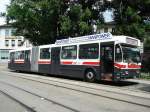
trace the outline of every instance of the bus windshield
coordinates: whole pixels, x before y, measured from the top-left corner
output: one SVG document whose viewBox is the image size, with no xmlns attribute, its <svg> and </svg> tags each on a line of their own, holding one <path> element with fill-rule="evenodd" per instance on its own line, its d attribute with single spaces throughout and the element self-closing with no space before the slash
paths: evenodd
<svg viewBox="0 0 150 112">
<path fill-rule="evenodd" d="M 140 61 L 140 50 L 137 48 L 130 47 L 122 46 L 123 54 L 123 58 L 124 62 L 133 63 L 139 63 Z"/>
</svg>

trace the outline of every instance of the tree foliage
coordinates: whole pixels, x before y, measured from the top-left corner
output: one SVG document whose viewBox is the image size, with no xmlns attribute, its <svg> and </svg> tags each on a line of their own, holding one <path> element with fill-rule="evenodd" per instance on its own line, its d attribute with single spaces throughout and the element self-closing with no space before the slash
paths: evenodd
<svg viewBox="0 0 150 112">
<path fill-rule="evenodd" d="M 68 8 L 63 16 L 61 16 L 62 20 L 61 18 L 60 25 L 61 26 L 60 28 L 61 32 L 60 35 L 69 34 L 69 36 L 74 37 L 78 36 L 91 34 L 93 33 L 93 29 L 92 28 L 93 24 L 97 24 L 97 26 L 99 22 L 104 23 L 104 20 L 100 13 L 100 9 L 103 7 L 95 8 L 94 10 L 94 8 L 99 0 L 94 0 L 96 1 L 90 0 L 75 0 L 71 2 L 69 0 L 67 3 Z M 63 25 L 67 25 L 65 24 L 69 25 L 69 28 L 67 28 Z M 68 33 L 62 31 L 69 31 Z M 63 19 L 67 20 L 68 21 L 63 21 L 65 20 Z"/>
<path fill-rule="evenodd" d="M 9 19 L 10 20 L 14 20 L 13 25 L 13 26 L 17 28 L 17 33 L 18 35 L 22 35 L 26 38 L 27 38 L 35 45 L 42 44 L 53 43 L 55 39 L 53 38 L 57 36 L 57 27 L 60 11 L 61 13 L 61 4 L 62 4 L 61 0 L 39 0 L 12 0 L 11 3 L 12 4 L 8 7 L 7 14 L 8 12 L 7 16 Z"/>
<path fill-rule="evenodd" d="M 148 18 L 146 14 L 148 14 L 150 10 L 150 0 L 119 0 L 113 0 L 112 5 L 114 9 L 114 19 L 116 23 L 116 27 L 115 34 L 122 34 L 131 36 L 136 37 L 144 41 L 145 38 L 148 38 L 148 35 L 146 29 L 146 23 L 143 21 Z"/>
<path fill-rule="evenodd" d="M 92 32 L 92 26 L 94 21 L 96 25 L 99 21 L 103 24 L 103 18 L 99 13 L 99 9 L 93 9 L 93 7 L 96 3 L 98 0 L 92 1 L 94 0 L 78 0 L 80 1 L 74 0 L 23 0 L 11 0 L 11 3 L 7 10 L 7 19 L 13 21 L 12 25 L 17 29 L 16 33 L 17 35 L 21 35 L 28 39 L 35 45 L 47 44 L 54 43 L 56 39 L 58 39 L 62 37 L 66 37 L 73 36 L 71 37 L 89 34 L 93 33 Z"/>
<path fill-rule="evenodd" d="M 11 0 L 11 3 L 7 11 L 7 20 L 13 20 L 13 25 L 17 30 L 16 34 L 21 35 L 28 39 L 35 45 L 47 44 L 54 43 L 56 39 L 67 37 L 74 37 L 84 35 L 93 34 L 93 25 L 97 25 L 97 28 L 102 28 L 104 25 L 104 20 L 102 12 L 107 9 L 114 9 L 114 20 L 116 24 L 115 34 L 122 35 L 127 35 L 139 38 L 139 39 L 144 40 L 148 43 L 149 41 L 149 35 L 147 32 L 149 29 L 149 25 L 146 21 L 148 20 L 147 15 L 150 11 L 150 0 L 112 0 L 112 2 L 108 2 L 107 0 L 104 0 L 105 4 L 104 4 L 99 0 Z"/>
</svg>

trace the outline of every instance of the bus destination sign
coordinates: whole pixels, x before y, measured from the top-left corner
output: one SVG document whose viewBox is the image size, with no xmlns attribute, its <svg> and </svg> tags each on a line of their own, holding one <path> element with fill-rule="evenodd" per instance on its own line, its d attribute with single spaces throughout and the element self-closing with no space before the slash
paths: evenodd
<svg viewBox="0 0 150 112">
<path fill-rule="evenodd" d="M 90 41 L 101 40 L 112 39 L 112 34 L 110 33 L 103 33 L 99 34 L 91 35 L 79 37 L 64 39 L 58 40 L 54 43 L 59 45 L 62 44 L 68 44 L 82 42 Z"/>
<path fill-rule="evenodd" d="M 136 45 L 137 47 L 138 43 L 138 40 L 127 37 L 126 39 L 126 43 L 133 45 Z"/>
</svg>

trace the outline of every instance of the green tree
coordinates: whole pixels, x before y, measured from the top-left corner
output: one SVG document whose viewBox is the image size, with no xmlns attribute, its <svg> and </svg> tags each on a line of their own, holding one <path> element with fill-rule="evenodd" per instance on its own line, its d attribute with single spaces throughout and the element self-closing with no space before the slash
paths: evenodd
<svg viewBox="0 0 150 112">
<path fill-rule="evenodd" d="M 65 14 L 65 18 L 67 19 L 67 22 L 65 22 L 64 21 L 62 18 L 60 22 L 61 26 L 61 34 L 59 35 L 63 35 L 63 33 L 62 31 L 66 30 L 66 27 L 62 26 L 64 25 L 64 22 L 65 24 L 69 22 L 70 25 L 69 26 L 67 29 L 69 30 L 67 31 L 71 31 L 67 34 L 71 34 L 68 36 L 74 37 L 78 36 L 92 34 L 93 32 L 93 28 L 92 30 L 93 24 L 99 25 L 103 24 L 104 23 L 104 19 L 103 18 L 102 13 L 100 13 L 102 7 L 100 7 L 102 6 L 96 3 L 100 0 L 94 0 L 96 1 L 90 0 L 75 0 L 73 1 L 68 1 L 67 3 L 68 5 L 69 3 L 68 8 Z M 99 24 L 100 22 L 101 24 Z"/>
<path fill-rule="evenodd" d="M 113 0 L 112 5 L 114 9 L 114 19 L 116 23 L 115 35 L 116 34 L 122 34 L 135 37 L 143 41 L 144 43 L 144 53 L 145 51 L 145 50 L 150 49 L 150 16 L 150 0 Z M 149 66 L 150 64 L 148 60 L 144 61 L 143 59 L 142 64 L 143 68 L 142 69 L 146 72 L 150 71 L 149 70 Z"/>
<path fill-rule="evenodd" d="M 60 31 L 61 35 L 66 36 L 71 35 L 71 27 L 72 27 L 70 18 L 66 16 L 62 16 L 60 19 L 60 26 L 61 24 L 60 28 L 61 27 Z"/>
<path fill-rule="evenodd" d="M 93 0 L 63 0 L 11 0 L 11 3 L 7 10 L 7 20 L 12 21 L 13 21 L 12 25 L 17 29 L 16 33 L 17 35 L 21 35 L 28 39 L 35 45 L 47 44 L 54 43 L 56 39 L 59 39 L 63 37 L 74 37 L 83 35 L 92 34 L 93 33 L 92 28 L 93 24 L 97 24 L 100 25 L 99 23 L 103 24 L 103 18 L 102 13 L 99 13 L 101 9 L 101 5 L 98 4 L 98 0 L 93 1 Z"/>
<path fill-rule="evenodd" d="M 148 37 L 146 30 L 146 23 L 144 23 L 145 16 L 145 12 L 146 13 L 150 11 L 150 8 L 147 6 L 150 6 L 150 0 L 119 0 L 113 0 L 112 5 L 114 9 L 114 19 L 116 23 L 116 27 L 115 34 L 122 34 L 131 36 L 136 37 L 144 41 L 144 39 Z"/>
<path fill-rule="evenodd" d="M 7 18 L 9 18 L 9 20 L 13 20 L 13 26 L 17 28 L 17 35 L 21 35 L 30 40 L 34 45 L 45 44 L 53 43 L 55 41 L 55 37 L 57 37 L 57 30 L 59 25 L 58 24 L 59 16 L 62 10 L 61 11 L 61 6 L 63 6 L 63 2 L 61 2 L 61 0 L 21 0 L 12 0 L 11 3 L 12 4 L 8 7 L 7 14 Z"/>
</svg>

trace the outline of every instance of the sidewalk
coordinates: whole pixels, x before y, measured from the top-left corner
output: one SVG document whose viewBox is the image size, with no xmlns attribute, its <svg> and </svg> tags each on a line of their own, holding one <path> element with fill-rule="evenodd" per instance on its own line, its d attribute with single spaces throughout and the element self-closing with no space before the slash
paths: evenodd
<svg viewBox="0 0 150 112">
<path fill-rule="evenodd" d="M 150 80 L 138 79 L 129 79 L 126 81 L 138 82 L 139 83 L 146 84 L 150 84 Z"/>
<path fill-rule="evenodd" d="M 8 63 L 4 62 L 6 63 L 3 62 L 0 62 L 0 70 L 3 70 L 8 68 Z"/>
</svg>

